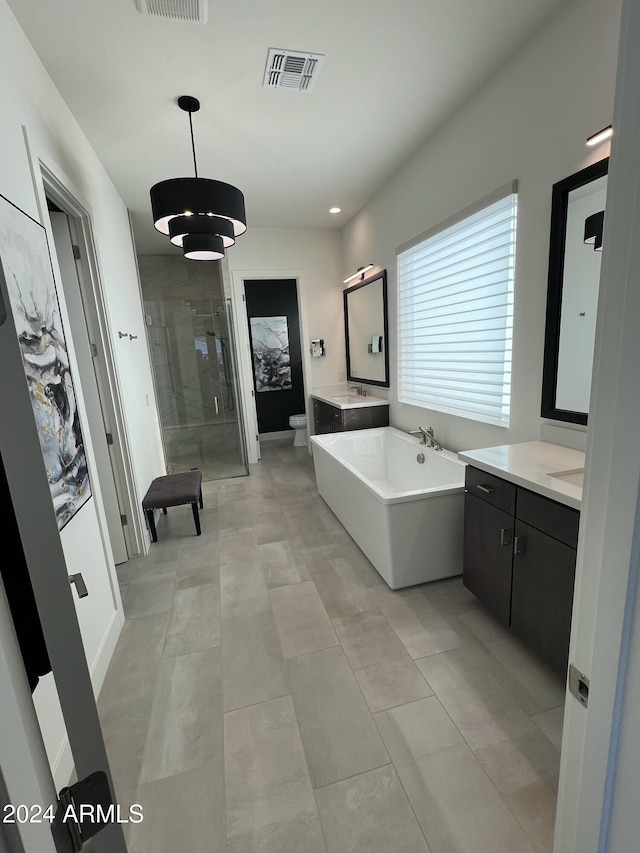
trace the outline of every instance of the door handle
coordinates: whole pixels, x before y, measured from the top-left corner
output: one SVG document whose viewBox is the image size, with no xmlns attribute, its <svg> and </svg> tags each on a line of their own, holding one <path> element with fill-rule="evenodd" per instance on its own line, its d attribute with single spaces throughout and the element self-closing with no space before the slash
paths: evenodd
<svg viewBox="0 0 640 853">
<path fill-rule="evenodd" d="M 514 539 L 514 555 L 524 555 L 526 548 L 526 537 L 521 536 L 519 537 L 516 536 Z"/>
<path fill-rule="evenodd" d="M 512 544 L 512 540 L 513 528 L 502 528 L 500 532 L 500 542 L 501 546 L 508 546 Z"/>
<path fill-rule="evenodd" d="M 489 487 L 484 485 L 477 484 L 476 488 L 484 493 L 489 494 L 493 494 L 495 490 L 493 487 Z"/>
<path fill-rule="evenodd" d="M 72 585 L 75 585 L 78 596 L 81 599 L 87 597 L 89 593 L 81 573 L 76 573 L 78 574 L 69 575 L 69 580 Z"/>
</svg>

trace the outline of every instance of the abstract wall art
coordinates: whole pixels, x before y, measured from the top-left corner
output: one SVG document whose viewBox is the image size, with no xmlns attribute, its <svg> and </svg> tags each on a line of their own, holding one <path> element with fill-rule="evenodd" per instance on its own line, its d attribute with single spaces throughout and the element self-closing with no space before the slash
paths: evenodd
<svg viewBox="0 0 640 853">
<path fill-rule="evenodd" d="M 256 390 L 258 392 L 292 390 L 292 380 L 287 316 L 275 317 L 252 317 L 250 321 L 253 361 Z"/>
<path fill-rule="evenodd" d="M 45 231 L 42 226 L 6 199 L 0 195 L 0 255 L 15 327 L 18 339 L 58 527 L 62 529 L 91 497 L 86 455 L 62 322 Z"/>
</svg>

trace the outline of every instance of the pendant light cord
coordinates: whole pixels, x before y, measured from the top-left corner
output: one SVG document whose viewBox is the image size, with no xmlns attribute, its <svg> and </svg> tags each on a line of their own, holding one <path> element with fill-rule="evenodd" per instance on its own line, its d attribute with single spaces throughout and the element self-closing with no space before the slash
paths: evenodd
<svg viewBox="0 0 640 853">
<path fill-rule="evenodd" d="M 193 158 L 194 165 L 195 177 L 198 178 L 198 174 L 197 167 L 195 146 L 193 129 L 192 120 L 192 112 L 190 111 L 188 112 L 189 118 L 191 139 Z"/>
</svg>

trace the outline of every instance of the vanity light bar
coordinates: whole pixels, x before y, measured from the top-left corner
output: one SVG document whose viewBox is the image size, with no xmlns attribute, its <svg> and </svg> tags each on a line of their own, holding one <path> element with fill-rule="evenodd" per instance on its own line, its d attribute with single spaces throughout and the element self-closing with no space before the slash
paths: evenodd
<svg viewBox="0 0 640 853">
<path fill-rule="evenodd" d="M 613 134 L 613 130 L 611 125 L 609 125 L 586 139 L 586 145 L 590 147 L 594 147 L 611 138 Z"/>
<path fill-rule="evenodd" d="M 361 267 L 354 273 L 345 279 L 343 280 L 343 284 L 346 284 L 357 278 L 361 277 L 363 278 L 365 273 L 374 268 L 374 264 L 372 263 L 368 264 L 368 265 Z"/>
</svg>

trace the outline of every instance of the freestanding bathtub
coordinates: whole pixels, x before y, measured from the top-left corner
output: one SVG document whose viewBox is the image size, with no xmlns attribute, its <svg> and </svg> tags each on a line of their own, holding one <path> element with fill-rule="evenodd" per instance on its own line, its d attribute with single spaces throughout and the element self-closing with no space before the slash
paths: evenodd
<svg viewBox="0 0 640 853">
<path fill-rule="evenodd" d="M 390 587 L 396 589 L 459 574 L 462 569 L 463 513 L 465 464 L 459 461 L 454 453 L 426 448 L 417 439 L 391 427 L 320 435 L 311 437 L 318 491 L 345 528 Z"/>
</svg>

